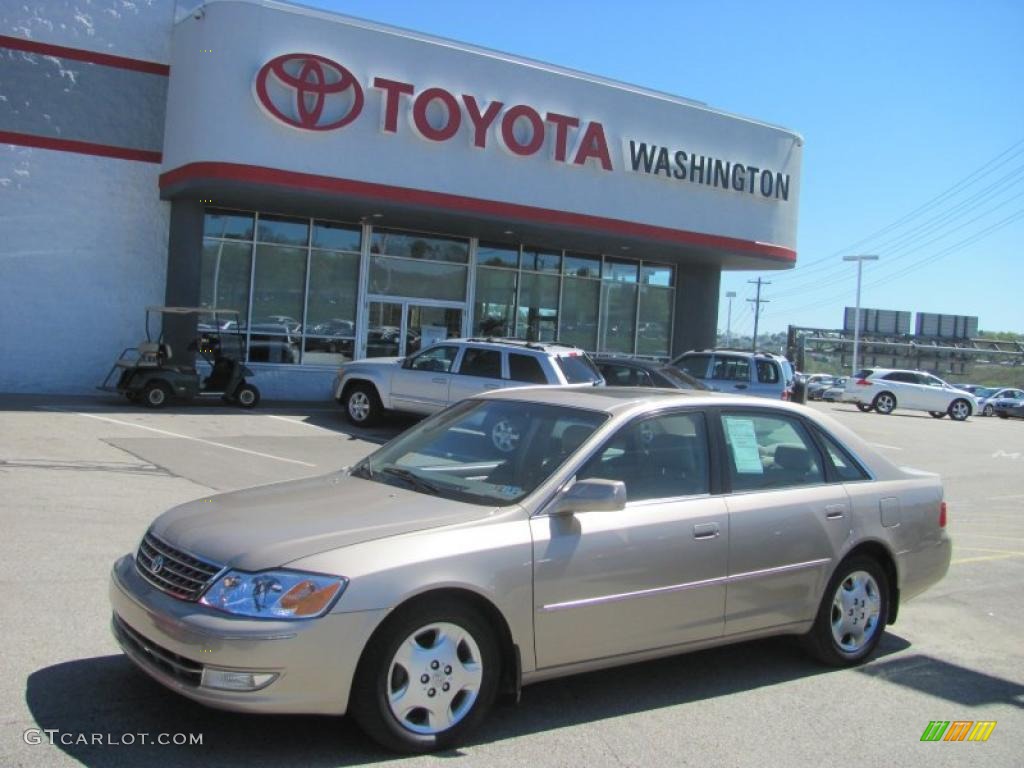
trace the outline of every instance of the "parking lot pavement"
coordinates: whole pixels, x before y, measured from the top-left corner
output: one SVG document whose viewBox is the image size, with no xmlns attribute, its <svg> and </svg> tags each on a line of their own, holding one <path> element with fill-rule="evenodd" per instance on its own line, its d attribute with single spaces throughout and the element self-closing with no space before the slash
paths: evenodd
<svg viewBox="0 0 1024 768">
<path fill-rule="evenodd" d="M 152 412 L 109 400 L 0 397 L 0 506 L 4 524 L 0 547 L 5 674 L 0 679 L 0 766 L 247 766 L 388 764 L 498 766 L 678 766 L 1019 765 L 1024 741 L 1024 625 L 1019 597 L 1024 571 L 1024 423 L 980 418 L 958 423 L 898 411 L 888 418 L 843 405 L 813 404 L 861 434 L 898 463 L 943 474 L 955 546 L 950 574 L 936 588 L 904 606 L 873 662 L 853 670 L 827 670 L 807 660 L 789 638 L 744 644 L 528 687 L 519 706 L 499 706 L 471 744 L 450 754 L 398 760 L 377 750 L 344 718 L 239 716 L 202 708 L 164 690 L 131 667 L 108 636 L 107 576 L 113 559 L 133 549 L 152 518 L 172 505 L 219 490 L 323 473 L 351 463 L 399 431 L 408 421 L 373 431 L 353 431 L 330 404 L 268 406 L 247 412 L 211 405 Z M 920 738 L 930 720 L 995 720 L 998 724 L 987 743 L 921 743 Z M 162 734 L 202 734 L 202 746 L 142 744 Z"/>
</svg>

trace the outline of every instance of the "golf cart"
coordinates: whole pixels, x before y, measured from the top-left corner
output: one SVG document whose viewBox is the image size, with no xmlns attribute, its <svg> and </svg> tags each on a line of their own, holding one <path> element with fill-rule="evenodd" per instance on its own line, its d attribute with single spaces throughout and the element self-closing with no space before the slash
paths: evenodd
<svg viewBox="0 0 1024 768">
<path fill-rule="evenodd" d="M 163 408 L 171 398 L 217 397 L 245 408 L 254 408 L 260 400 L 259 390 L 244 378 L 255 374 L 243 364 L 244 337 L 239 327 L 239 313 L 233 310 L 187 307 L 150 306 L 146 308 L 146 339 L 137 346 L 123 351 L 98 389 L 123 394 L 132 402 L 140 402 L 151 408 Z M 197 353 L 210 365 L 209 375 L 204 377 L 193 365 L 177 365 L 172 360 L 172 348 L 165 342 L 162 321 L 160 334 L 154 342 L 150 329 L 150 317 L 155 315 L 198 316 L 197 337 L 188 346 L 189 351 Z M 203 322 L 207 318 L 212 318 L 212 322 Z"/>
</svg>

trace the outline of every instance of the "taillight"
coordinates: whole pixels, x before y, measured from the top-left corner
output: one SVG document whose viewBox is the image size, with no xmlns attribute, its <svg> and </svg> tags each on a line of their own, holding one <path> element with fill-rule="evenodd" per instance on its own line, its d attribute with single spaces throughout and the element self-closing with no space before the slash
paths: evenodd
<svg viewBox="0 0 1024 768">
<path fill-rule="evenodd" d="M 939 519 L 939 524 L 940 528 L 945 528 L 947 524 L 947 506 L 945 501 L 940 502 Z"/>
<path fill-rule="evenodd" d="M 861 386 L 870 386 L 871 382 L 866 379 L 862 378 L 856 381 L 856 385 Z"/>
</svg>

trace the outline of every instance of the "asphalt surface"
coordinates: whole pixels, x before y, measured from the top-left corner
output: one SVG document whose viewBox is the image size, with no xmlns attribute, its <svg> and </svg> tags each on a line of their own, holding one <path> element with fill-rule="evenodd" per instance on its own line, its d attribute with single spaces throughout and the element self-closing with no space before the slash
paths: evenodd
<svg viewBox="0 0 1024 768">
<path fill-rule="evenodd" d="M 1024 422 L 977 418 L 961 423 L 898 411 L 890 417 L 860 413 L 846 405 L 814 404 L 849 425 L 900 464 L 940 472 L 945 480 L 955 558 L 945 581 L 903 607 L 874 660 L 860 668 L 838 671 L 817 666 L 789 638 L 748 643 L 527 687 L 518 706 L 500 705 L 469 745 L 445 754 L 401 759 L 375 748 L 347 718 L 243 716 L 209 710 L 161 689 L 123 659 L 108 631 L 107 575 L 114 559 L 133 549 L 152 518 L 172 505 L 217 491 L 326 472 L 353 462 L 396 433 L 407 420 L 373 431 L 352 431 L 330 404 L 268 406 L 249 413 L 209 404 L 154 413 L 109 400 L 0 397 L 0 607 L 5 645 L 0 683 L 0 766 L 342 766 L 371 764 L 497 766 L 930 766 L 1019 766 L 1024 748 L 1024 481 Z M 920 738 L 930 720 L 992 720 L 998 723 L 987 743 L 921 743 Z M 202 745 L 154 745 L 159 734 L 198 734 Z"/>
</svg>

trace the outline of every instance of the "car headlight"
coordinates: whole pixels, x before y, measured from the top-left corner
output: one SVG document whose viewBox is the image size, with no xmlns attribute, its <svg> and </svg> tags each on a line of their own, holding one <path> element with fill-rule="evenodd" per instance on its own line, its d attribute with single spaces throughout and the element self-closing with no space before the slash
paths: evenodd
<svg viewBox="0 0 1024 768">
<path fill-rule="evenodd" d="M 331 608 L 347 586 L 348 580 L 343 577 L 339 577 L 285 570 L 254 573 L 238 571 L 229 571 L 216 581 L 200 599 L 199 603 L 233 614 L 257 618 L 278 619 L 303 619 L 321 616 Z"/>
</svg>

